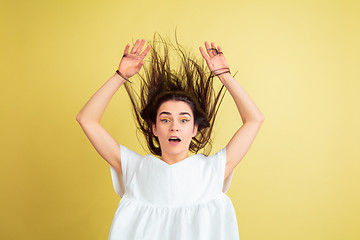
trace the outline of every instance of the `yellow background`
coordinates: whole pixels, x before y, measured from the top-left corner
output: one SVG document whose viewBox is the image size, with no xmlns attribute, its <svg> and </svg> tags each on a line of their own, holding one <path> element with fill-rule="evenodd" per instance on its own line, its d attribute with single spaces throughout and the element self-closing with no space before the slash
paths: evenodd
<svg viewBox="0 0 360 240">
<path fill-rule="evenodd" d="M 241 240 L 360 239 L 360 173 L 359 84 L 360 42 L 360 1 L 288 1 L 282 0 L 212 1 L 170 1 L 166 0 L 144 1 L 68 1 L 2 1 L 0 9 L 1 43 L 1 142 L 0 195 L 1 221 L 0 239 L 107 239 L 111 223 L 120 198 L 113 190 L 109 166 L 94 149 L 75 119 L 76 115 L 87 101 L 115 72 L 126 44 L 142 37 L 150 41 L 155 31 L 173 39 L 176 26 L 180 43 L 200 56 L 198 49 L 206 39 L 220 45 L 237 80 L 249 94 L 265 116 L 265 121 L 251 148 L 241 163 L 236 167 L 230 189 L 227 193 L 234 205 L 237 215 Z M 102 119 L 102 124 L 118 142 L 142 154 L 147 154 L 138 143 L 129 100 L 122 87 L 113 97 Z M 216 121 L 213 153 L 226 145 L 242 121 L 228 91 Z"/>
</svg>

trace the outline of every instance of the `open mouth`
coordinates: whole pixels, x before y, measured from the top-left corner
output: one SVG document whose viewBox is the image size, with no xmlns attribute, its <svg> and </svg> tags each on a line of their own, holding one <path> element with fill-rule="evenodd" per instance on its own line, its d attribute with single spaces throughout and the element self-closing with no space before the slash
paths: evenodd
<svg viewBox="0 0 360 240">
<path fill-rule="evenodd" d="M 180 138 L 176 137 L 170 137 L 169 140 L 171 142 L 179 142 L 182 140 Z"/>
</svg>

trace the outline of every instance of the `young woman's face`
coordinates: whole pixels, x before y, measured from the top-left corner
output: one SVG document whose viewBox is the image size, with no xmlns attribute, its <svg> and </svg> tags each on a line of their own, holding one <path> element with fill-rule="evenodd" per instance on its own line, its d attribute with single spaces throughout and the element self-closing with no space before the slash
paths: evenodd
<svg viewBox="0 0 360 240">
<path fill-rule="evenodd" d="M 196 136 L 197 132 L 197 125 L 194 124 L 194 118 L 193 113 L 188 103 L 181 101 L 170 100 L 161 104 L 158 110 L 156 118 L 156 126 L 154 123 L 152 126 L 153 132 L 158 138 L 162 152 L 162 154 L 166 153 L 168 155 L 184 154 L 184 152 L 188 153 L 192 137 Z"/>
</svg>

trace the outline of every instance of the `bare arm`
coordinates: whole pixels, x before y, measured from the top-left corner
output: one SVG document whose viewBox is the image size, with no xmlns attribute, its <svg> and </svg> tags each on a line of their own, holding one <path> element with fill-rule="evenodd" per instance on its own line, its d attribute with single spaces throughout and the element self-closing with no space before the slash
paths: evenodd
<svg viewBox="0 0 360 240">
<path fill-rule="evenodd" d="M 124 78 L 129 78 L 137 73 L 141 68 L 144 62 L 142 61 L 150 49 L 150 45 L 140 54 L 144 45 L 145 41 L 144 38 L 141 42 L 138 39 L 129 54 L 128 52 L 130 45 L 126 45 L 123 57 L 119 65 L 119 71 L 125 77 L 122 77 L 116 73 L 94 94 L 76 116 L 76 118 L 84 132 L 94 147 L 101 156 L 122 175 L 120 152 L 120 147 L 116 140 L 100 125 L 100 121 L 105 110 L 108 104 L 115 93 L 124 83 L 128 84 Z"/>
<path fill-rule="evenodd" d="M 229 176 L 231 172 L 238 164 L 243 158 L 248 151 L 256 136 L 264 120 L 264 117 L 260 111 L 250 97 L 240 85 L 228 72 L 219 76 L 220 80 L 226 87 L 235 101 L 237 107 L 243 122 L 243 125 L 238 129 L 229 142 L 226 147 L 227 163 L 225 174 L 225 179 Z"/>
<path fill-rule="evenodd" d="M 213 41 L 211 44 L 211 49 L 207 41 L 205 44 L 207 51 L 207 55 L 201 46 L 199 50 L 206 61 L 209 68 L 214 74 L 220 74 L 218 77 L 223 84 L 229 91 L 235 102 L 243 122 L 243 125 L 238 129 L 229 142 L 226 147 L 226 160 L 225 179 L 229 176 L 232 171 L 243 158 L 249 149 L 257 134 L 264 119 L 263 115 L 249 96 L 236 80 L 232 77 L 230 73 L 226 73 L 226 69 L 228 65 L 221 51 L 220 45 L 217 50 Z"/>
<path fill-rule="evenodd" d="M 98 153 L 112 166 L 122 175 L 120 153 L 120 147 L 116 140 L 105 129 L 100 123 L 101 118 L 110 100 L 115 93 L 125 81 L 125 80 L 116 73 L 90 98 L 90 99 L 81 110 L 78 114 L 76 118 L 84 132 Z"/>
<path fill-rule="evenodd" d="M 115 93 L 120 87 L 120 86 L 127 81 L 121 77 L 116 73 L 88 100 L 88 101 L 78 114 L 76 118 L 79 123 L 91 122 L 95 122 L 99 123 L 106 108 L 111 99 Z"/>
</svg>

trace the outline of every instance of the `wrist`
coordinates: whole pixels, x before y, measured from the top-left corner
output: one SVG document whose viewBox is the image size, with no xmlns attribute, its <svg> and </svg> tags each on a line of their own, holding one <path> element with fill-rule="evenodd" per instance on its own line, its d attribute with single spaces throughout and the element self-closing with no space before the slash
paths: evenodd
<svg viewBox="0 0 360 240">
<path fill-rule="evenodd" d="M 219 81 L 223 82 L 233 77 L 232 76 L 230 73 L 231 72 L 227 72 L 225 73 L 224 73 L 220 75 L 216 76 L 221 80 Z"/>
<path fill-rule="evenodd" d="M 116 81 L 120 82 L 121 85 L 126 83 L 126 80 L 120 76 L 118 75 L 120 74 L 114 73 L 113 78 L 117 79 L 116 80 Z"/>
<path fill-rule="evenodd" d="M 127 79 L 119 70 L 116 70 L 115 74 L 117 75 L 124 80 L 130 82 L 128 83 L 132 83 L 129 79 L 128 81 L 128 77 Z"/>
<path fill-rule="evenodd" d="M 219 68 L 212 71 L 212 73 L 216 76 L 222 81 L 230 76 L 231 78 L 231 74 L 230 69 L 229 67 L 222 67 L 224 68 Z"/>
</svg>

